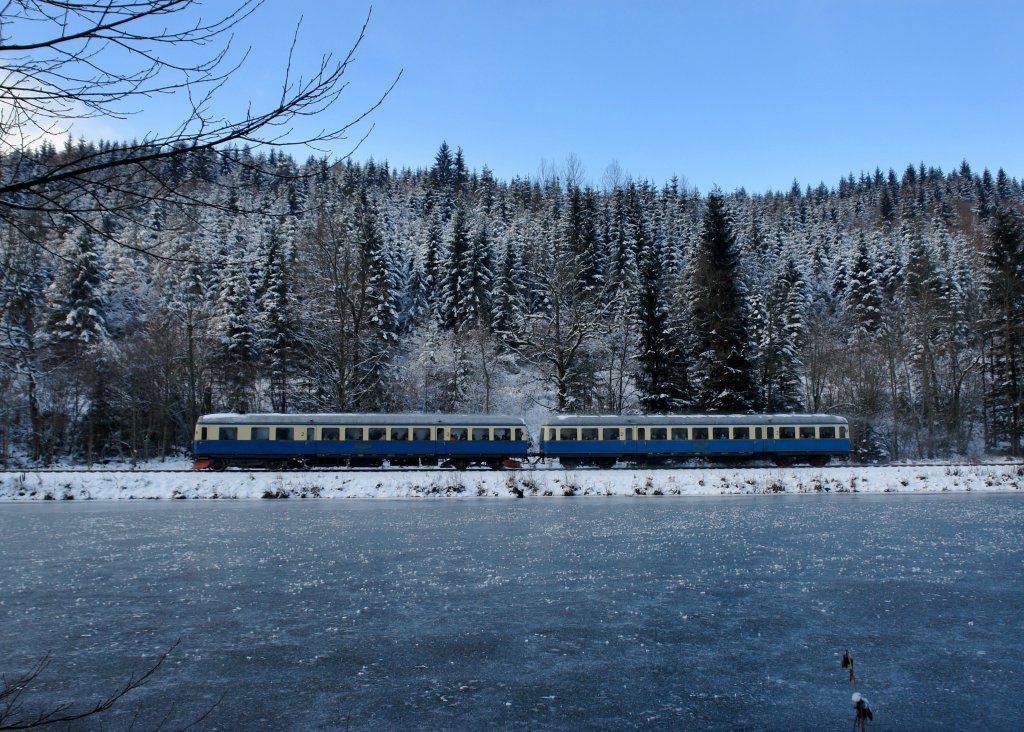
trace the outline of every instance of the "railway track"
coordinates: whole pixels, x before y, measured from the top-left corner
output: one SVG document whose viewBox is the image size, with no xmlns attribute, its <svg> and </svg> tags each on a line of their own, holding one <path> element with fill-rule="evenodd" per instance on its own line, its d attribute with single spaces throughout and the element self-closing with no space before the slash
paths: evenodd
<svg viewBox="0 0 1024 732">
<path fill-rule="evenodd" d="M 589 473 L 611 471 L 619 472 L 630 470 L 678 471 L 713 470 L 751 471 L 768 469 L 807 472 L 838 469 L 861 468 L 870 469 L 932 467 L 940 467 L 970 469 L 977 468 L 1015 468 L 1024 470 L 1024 462 L 964 462 L 930 461 L 928 462 L 871 464 L 847 463 L 836 463 L 821 467 L 796 465 L 783 468 L 768 463 L 761 465 L 700 464 L 696 465 L 625 466 L 608 469 L 584 467 L 571 471 Z M 97 467 L 0 468 L 0 474 L 47 473 L 95 474 L 100 473 L 141 474 L 195 474 L 199 472 L 191 468 L 135 468 L 96 466 Z M 227 469 L 227 473 L 270 472 L 280 472 L 290 474 L 342 473 L 355 475 L 368 473 L 429 472 L 446 473 L 457 472 L 453 467 L 431 467 L 383 466 L 379 467 L 341 468 L 315 468 L 303 470 L 274 471 L 239 469 Z M 519 470 L 496 471 L 482 466 L 469 468 L 466 472 L 568 472 L 564 468 L 533 463 L 525 465 Z"/>
</svg>

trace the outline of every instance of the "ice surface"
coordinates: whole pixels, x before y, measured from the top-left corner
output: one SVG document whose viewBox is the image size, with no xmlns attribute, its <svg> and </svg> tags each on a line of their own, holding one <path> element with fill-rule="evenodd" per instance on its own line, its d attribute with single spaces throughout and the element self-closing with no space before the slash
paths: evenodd
<svg viewBox="0 0 1024 732">
<path fill-rule="evenodd" d="M 845 729 L 852 723 L 849 682 L 839 660 L 847 647 L 855 658 L 859 691 L 871 697 L 876 729 L 943 729 L 956 719 L 969 728 L 1016 729 L 1024 690 L 1019 661 L 1024 650 L 1024 503 L 1019 493 L 945 495 L 864 495 L 694 498 L 690 500 L 210 501 L 9 503 L 0 507 L 4 565 L 0 580 L 0 670 L 9 676 L 49 649 L 54 657 L 39 693 L 53 700 L 93 698 L 180 637 L 183 641 L 155 682 L 125 703 L 106 728 L 124 729 L 140 704 L 146 729 L 169 707 L 179 727 L 223 693 L 207 729 Z"/>
</svg>

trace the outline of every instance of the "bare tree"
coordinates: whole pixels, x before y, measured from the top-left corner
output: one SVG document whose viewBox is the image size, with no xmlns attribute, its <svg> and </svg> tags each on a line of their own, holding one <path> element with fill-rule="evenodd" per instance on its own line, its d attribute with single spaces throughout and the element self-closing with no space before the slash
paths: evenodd
<svg viewBox="0 0 1024 732">
<path fill-rule="evenodd" d="M 328 52 L 308 74 L 297 74 L 292 65 L 298 37 L 297 27 L 282 77 L 279 97 L 265 109 L 248 108 L 242 116 L 222 116 L 214 111 L 214 103 L 246 58 L 235 62 L 230 51 L 233 31 L 260 7 L 262 0 L 240 0 L 232 9 L 211 20 L 201 17 L 199 0 L 6 0 L 0 9 L 0 148 L 4 153 L 0 170 L 0 217 L 28 231 L 30 214 L 71 217 L 95 228 L 94 213 L 130 217 L 141 202 L 157 199 L 208 207 L 212 202 L 163 174 L 163 163 L 173 159 L 187 166 L 197 153 L 225 154 L 225 145 L 316 145 L 346 139 L 349 131 L 382 103 L 401 74 L 368 109 L 349 115 L 343 123 L 304 134 L 297 130 L 303 120 L 320 115 L 336 104 L 349 82 L 344 78 L 366 33 L 369 15 L 347 53 L 337 58 Z M 66 134 L 75 121 L 98 117 L 125 118 L 154 96 L 174 93 L 185 102 L 181 118 L 165 130 L 152 132 L 139 141 L 102 147 L 69 145 L 61 152 L 42 143 L 55 135 Z"/>
<path fill-rule="evenodd" d="M 4 677 L 0 680 L 0 730 L 26 730 L 65 724 L 95 717 L 111 709 L 127 695 L 151 681 L 172 651 L 181 643 L 179 639 L 160 655 L 158 659 L 138 675 L 133 674 L 122 684 L 93 703 L 82 706 L 75 706 L 67 703 L 37 704 L 29 697 L 37 688 L 41 676 L 51 661 L 49 654 L 40 659 L 26 672 L 11 679 Z M 205 720 L 222 701 L 223 697 L 216 701 L 197 718 L 181 729 L 187 729 Z M 160 725 L 161 729 L 169 720 L 168 716 Z"/>
</svg>

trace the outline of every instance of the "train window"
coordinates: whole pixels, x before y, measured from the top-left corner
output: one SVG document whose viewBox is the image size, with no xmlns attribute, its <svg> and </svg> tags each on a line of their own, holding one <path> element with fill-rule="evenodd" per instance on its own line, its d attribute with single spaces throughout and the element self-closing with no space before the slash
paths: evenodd
<svg viewBox="0 0 1024 732">
<path fill-rule="evenodd" d="M 595 441 L 599 439 L 599 432 L 598 428 L 581 428 L 581 440 L 586 441 Z"/>
<path fill-rule="evenodd" d="M 412 441 L 432 441 L 431 428 L 427 427 L 418 427 L 412 429 Z"/>
<path fill-rule="evenodd" d="M 795 427 L 779 427 L 779 439 L 795 439 Z"/>
<path fill-rule="evenodd" d="M 515 433 L 515 439 L 518 441 L 524 441 L 524 430 L 521 428 L 516 428 Z"/>
<path fill-rule="evenodd" d="M 840 427 L 839 430 L 839 435 L 840 439 L 846 439 L 847 435 L 847 428 L 845 427 Z"/>
<path fill-rule="evenodd" d="M 835 428 L 831 426 L 822 426 L 818 428 L 819 438 L 824 439 L 835 439 Z"/>
<path fill-rule="evenodd" d="M 800 426 L 799 431 L 800 439 L 815 439 L 815 428 L 812 426 Z"/>
<path fill-rule="evenodd" d="M 208 434 L 207 429 L 209 428 L 203 427 L 202 427 L 200 431 L 200 439 L 202 440 L 206 440 L 208 439 L 207 434 Z"/>
<path fill-rule="evenodd" d="M 551 427 L 548 431 L 548 441 L 557 441 L 557 430 Z"/>
<path fill-rule="evenodd" d="M 321 435 L 320 439 L 323 441 L 340 441 L 340 428 L 334 427 L 325 427 L 321 429 Z"/>
<path fill-rule="evenodd" d="M 671 430 L 671 439 L 676 440 L 688 440 L 688 428 L 677 427 L 673 427 Z"/>
<path fill-rule="evenodd" d="M 712 429 L 712 439 L 719 440 L 729 440 L 729 427 L 716 427 Z"/>
<path fill-rule="evenodd" d="M 219 440 L 232 441 L 237 440 L 237 427 L 220 427 L 218 437 Z"/>
<path fill-rule="evenodd" d="M 409 428 L 403 427 L 395 427 L 391 429 L 390 439 L 393 441 L 407 441 L 409 438 Z"/>
<path fill-rule="evenodd" d="M 637 428 L 637 440 L 646 440 L 646 428 Z"/>
<path fill-rule="evenodd" d="M 749 439 L 749 435 L 750 429 L 747 427 L 734 427 L 733 430 L 732 438 L 737 440 L 744 439 Z"/>
<path fill-rule="evenodd" d="M 364 438 L 363 428 L 353 428 L 345 428 L 344 434 L 345 436 L 345 440 L 352 441 L 362 441 Z"/>
<path fill-rule="evenodd" d="M 762 428 L 760 427 L 755 427 L 754 430 L 754 439 L 762 439 Z"/>
<path fill-rule="evenodd" d="M 468 441 L 468 428 L 454 427 L 449 429 L 450 441 Z"/>
<path fill-rule="evenodd" d="M 436 440 L 443 441 L 445 440 L 445 428 L 439 427 L 436 431 Z"/>
<path fill-rule="evenodd" d="M 577 432 L 576 428 L 561 428 L 559 431 L 559 441 L 573 441 L 577 440 Z"/>
<path fill-rule="evenodd" d="M 269 427 L 253 427 L 251 430 L 250 440 L 269 440 Z"/>
<path fill-rule="evenodd" d="M 692 439 L 697 440 L 707 440 L 709 436 L 708 428 L 704 427 L 693 427 L 692 430 Z"/>
<path fill-rule="evenodd" d="M 668 440 L 668 432 L 667 428 L 651 428 L 651 440 Z"/>
<path fill-rule="evenodd" d="M 387 439 L 387 428 L 381 427 L 367 427 L 367 439 L 371 441 L 383 441 Z"/>
<path fill-rule="evenodd" d="M 511 441 L 512 437 L 512 428 L 507 428 L 497 427 L 493 429 L 493 437 L 495 441 Z"/>
<path fill-rule="evenodd" d="M 616 441 L 621 439 L 620 436 L 620 428 L 605 428 L 603 431 L 603 439 L 606 440 Z"/>
<path fill-rule="evenodd" d="M 284 441 L 289 441 L 293 440 L 293 428 L 287 427 L 277 427 L 275 430 L 275 440 Z"/>
<path fill-rule="evenodd" d="M 472 428 L 472 440 L 477 441 L 489 441 L 490 437 L 489 428 Z"/>
<path fill-rule="evenodd" d="M 766 430 L 766 439 L 774 439 L 775 437 L 774 433 L 775 429 L 774 427 L 767 427 Z"/>
</svg>

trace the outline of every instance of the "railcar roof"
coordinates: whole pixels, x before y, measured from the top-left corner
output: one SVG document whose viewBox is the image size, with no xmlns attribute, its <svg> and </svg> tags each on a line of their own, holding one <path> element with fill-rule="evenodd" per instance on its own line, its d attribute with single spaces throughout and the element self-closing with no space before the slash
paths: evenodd
<svg viewBox="0 0 1024 732">
<path fill-rule="evenodd" d="M 384 414 L 326 413 L 296 414 L 259 413 L 245 414 L 222 413 L 205 415 L 199 418 L 199 424 L 214 424 L 247 425 L 257 424 L 280 425 L 301 425 L 305 424 L 326 425 L 439 425 L 464 426 L 472 425 L 489 426 L 526 426 L 522 418 L 505 415 L 479 415 L 412 413 Z"/>
<path fill-rule="evenodd" d="M 767 415 L 761 414 L 739 415 L 689 415 L 564 415 L 555 417 L 543 426 L 570 426 L 669 425 L 686 426 L 742 425 L 767 425 L 848 424 L 847 418 L 824 414 L 777 414 Z"/>
</svg>

